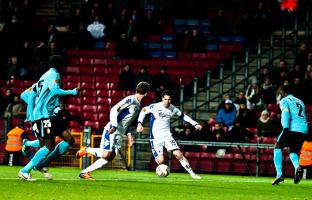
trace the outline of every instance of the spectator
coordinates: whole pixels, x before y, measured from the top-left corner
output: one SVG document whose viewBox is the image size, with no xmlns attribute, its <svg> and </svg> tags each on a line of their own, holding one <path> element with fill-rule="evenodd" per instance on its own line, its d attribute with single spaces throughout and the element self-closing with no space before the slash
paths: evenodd
<svg viewBox="0 0 312 200">
<path fill-rule="evenodd" d="M 11 129 L 7 134 L 7 139 L 5 149 L 7 152 L 7 158 L 5 159 L 9 166 L 22 165 L 20 158 L 22 157 L 22 151 L 23 139 L 27 139 L 28 138 L 28 134 L 27 133 L 24 129 L 24 124 L 22 120 L 20 120 L 15 128 Z"/>
<path fill-rule="evenodd" d="M 302 101 L 306 102 L 305 93 L 305 87 L 302 83 L 302 79 L 298 78 L 300 77 L 295 77 L 293 81 L 293 85 L 294 89 L 293 95 L 298 98 L 304 100 Z"/>
<path fill-rule="evenodd" d="M 263 66 L 260 71 L 260 75 L 258 77 L 258 81 L 259 85 L 262 85 L 264 82 L 266 78 L 272 78 L 271 76 L 271 72 L 269 68 L 267 67 L 269 66 Z"/>
<path fill-rule="evenodd" d="M 247 101 L 245 95 L 245 91 L 240 91 L 238 95 L 234 101 L 234 104 L 238 106 L 235 106 L 238 108 L 240 104 L 246 104 L 247 106 Z"/>
<path fill-rule="evenodd" d="M 137 83 L 141 82 L 143 82 L 141 81 L 146 82 L 150 84 L 152 83 L 152 77 L 149 75 L 148 68 L 146 65 L 143 65 L 141 66 L 136 78 Z"/>
<path fill-rule="evenodd" d="M 96 41 L 99 40 L 104 40 L 104 35 L 105 37 L 104 31 L 106 27 L 103 23 L 100 22 L 100 19 L 98 15 L 96 15 L 94 19 L 94 22 L 88 25 L 87 30 L 88 31 L 89 31 L 92 36 Z"/>
<path fill-rule="evenodd" d="M 270 116 L 269 112 L 267 110 L 263 110 L 261 113 L 261 115 L 257 121 L 257 127 L 256 125 L 257 131 L 258 141 L 262 141 L 262 138 L 265 137 L 275 137 L 277 132 L 278 131 L 274 130 L 274 123 Z"/>
<path fill-rule="evenodd" d="M 224 94 L 223 96 L 223 100 L 222 101 L 219 105 L 217 109 L 217 112 L 222 108 L 225 106 L 225 101 L 227 100 L 231 100 L 230 95 L 228 94 Z"/>
<path fill-rule="evenodd" d="M 230 33 L 229 29 L 230 31 L 229 23 L 229 19 L 223 15 L 223 10 L 219 9 L 221 10 L 218 10 L 217 15 L 211 19 L 210 28 L 210 33 L 213 35 L 217 35 L 215 36 L 222 35 L 228 35 Z"/>
<path fill-rule="evenodd" d="M 144 27 L 143 32 L 143 33 L 145 37 L 149 34 L 156 34 L 160 32 L 160 27 L 159 20 L 155 15 L 153 12 L 154 11 L 150 9 L 146 11 L 146 16 L 145 14 L 142 20 L 142 27 Z"/>
<path fill-rule="evenodd" d="M 175 50 L 178 51 L 186 51 L 188 46 L 189 46 L 190 40 L 190 36 L 191 38 L 190 34 L 189 29 L 185 29 L 184 32 L 180 33 L 178 33 L 174 39 L 173 43 L 174 45 Z"/>
<path fill-rule="evenodd" d="M 225 103 L 224 107 L 221 107 L 219 111 L 217 113 L 216 119 L 217 123 L 221 124 L 227 128 L 229 130 L 232 128 L 235 122 L 236 118 L 236 114 L 237 112 L 235 107 L 231 100 L 227 99 L 226 101 L 225 99 Z"/>
<path fill-rule="evenodd" d="M 192 31 L 187 48 L 190 52 L 204 52 L 205 50 L 205 42 L 202 36 L 201 36 L 196 28 L 195 28 L 193 29 L 192 30 Z"/>
<path fill-rule="evenodd" d="M 81 11 L 81 8 L 76 8 L 73 14 L 70 15 L 69 19 L 69 23 L 72 28 L 73 32 L 79 32 L 80 24 L 84 23 L 84 19 Z"/>
<path fill-rule="evenodd" d="M 191 124 L 187 123 L 184 126 L 184 131 L 182 137 L 179 139 L 186 141 L 194 141 L 198 140 L 198 139 L 194 130 L 193 126 Z M 195 152 L 200 150 L 199 147 L 200 146 L 194 145 L 181 145 L 181 149 L 186 152 L 186 151 L 190 151 L 194 152 L 195 150 Z"/>
<path fill-rule="evenodd" d="M 139 39 L 137 35 L 133 35 L 129 44 L 129 50 L 130 58 L 135 59 L 142 59 L 147 58 L 146 53 L 145 53 L 143 44 Z"/>
<path fill-rule="evenodd" d="M 255 123 L 257 119 L 256 119 L 254 114 L 251 110 L 247 109 L 246 105 L 245 103 L 241 103 L 237 112 L 236 121 L 237 122 L 239 122 L 243 128 L 248 128 L 255 127 L 256 125 L 256 123 Z"/>
<path fill-rule="evenodd" d="M 304 73 L 305 70 L 308 64 L 308 50 L 306 42 L 302 42 L 299 47 L 299 50 L 295 58 L 294 65 L 295 63 L 295 67 L 297 64 L 299 69 L 298 71 L 302 73 Z"/>
<path fill-rule="evenodd" d="M 137 25 L 137 24 L 134 23 L 132 19 L 129 19 L 128 22 L 127 28 L 125 30 L 126 34 L 127 32 L 127 37 L 130 38 L 132 38 L 134 36 L 138 36 L 139 34 L 139 29 Z"/>
<path fill-rule="evenodd" d="M 211 141 L 222 142 L 226 141 L 226 127 L 225 127 L 221 124 L 220 123 L 216 123 L 213 127 L 212 129 L 211 136 Z"/>
<path fill-rule="evenodd" d="M 130 44 L 127 36 L 126 33 L 121 33 L 119 40 L 117 40 L 116 45 L 115 54 L 116 52 L 116 57 L 120 59 L 125 59 L 129 58 L 129 54 Z"/>
<path fill-rule="evenodd" d="M 89 31 L 87 31 L 82 23 L 79 26 L 79 30 L 74 35 L 74 48 L 82 50 L 91 49 L 95 46 L 95 42 L 92 36 Z"/>
<path fill-rule="evenodd" d="M 288 78 L 287 75 L 288 77 L 287 65 L 286 60 L 282 59 L 279 61 L 279 65 L 273 69 L 272 74 L 272 83 L 274 86 L 276 88 L 280 86 L 284 80 Z"/>
<path fill-rule="evenodd" d="M 6 77 L 7 80 L 14 79 L 18 79 L 19 77 L 19 70 L 20 66 L 19 65 L 17 56 L 14 55 L 10 57 L 8 61 Z"/>
<path fill-rule="evenodd" d="M 276 102 L 275 95 L 275 91 L 271 82 L 271 81 L 270 77 L 266 77 L 263 84 L 262 83 L 260 90 L 261 88 L 261 99 L 262 99 L 264 104 L 266 105 L 275 103 Z"/>
<path fill-rule="evenodd" d="M 24 110 L 24 106 L 20 100 L 19 96 L 18 95 L 14 95 L 13 102 L 8 105 L 5 111 L 4 116 L 4 117 L 8 118 L 6 117 L 17 117 L 21 118 L 23 114 Z"/>
<path fill-rule="evenodd" d="M 107 43 L 108 42 L 117 42 L 117 39 L 118 41 L 120 34 L 121 36 L 121 28 L 117 18 L 115 18 L 117 17 L 113 18 L 111 22 L 110 22 L 105 30 L 106 36 Z"/>
<path fill-rule="evenodd" d="M 248 85 L 246 92 L 247 108 L 251 110 L 258 108 L 261 108 L 263 106 L 263 102 L 261 98 L 261 93 L 257 80 L 253 80 L 252 79 L 251 84 Z"/>
<path fill-rule="evenodd" d="M 289 80 L 292 82 L 294 82 L 295 78 L 299 78 L 300 79 L 303 81 L 304 79 L 304 75 L 305 71 L 299 68 L 301 67 L 299 65 L 295 65 L 294 68 L 290 73 Z"/>
<path fill-rule="evenodd" d="M 172 83 L 172 81 L 168 73 L 167 74 L 167 70 L 166 66 L 162 66 L 160 69 L 160 72 L 153 77 L 153 88 L 155 92 L 156 99 L 160 99 L 164 90 L 171 89 Z"/>
<path fill-rule="evenodd" d="M 136 78 L 135 74 L 131 68 L 130 64 L 125 64 L 124 67 L 121 72 L 119 76 L 119 88 L 122 90 L 127 91 L 131 91 L 135 89 L 136 85 Z"/>
<path fill-rule="evenodd" d="M 1 116 L 5 115 L 4 114 L 4 113 L 5 109 L 9 106 L 8 105 L 12 104 L 14 100 L 14 96 L 13 91 L 11 88 L 7 88 L 4 95 L 3 100 L 1 103 L 2 105 L 2 107 L 4 110 L 1 110 Z"/>
</svg>

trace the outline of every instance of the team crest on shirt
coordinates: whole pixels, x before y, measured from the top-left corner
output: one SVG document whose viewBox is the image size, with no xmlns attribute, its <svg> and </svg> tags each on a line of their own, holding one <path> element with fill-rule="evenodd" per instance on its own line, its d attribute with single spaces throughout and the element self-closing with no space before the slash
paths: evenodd
<svg viewBox="0 0 312 200">
<path fill-rule="evenodd" d="M 159 112 L 158 115 L 161 119 L 162 118 L 171 117 L 169 115 L 163 112 Z"/>
</svg>

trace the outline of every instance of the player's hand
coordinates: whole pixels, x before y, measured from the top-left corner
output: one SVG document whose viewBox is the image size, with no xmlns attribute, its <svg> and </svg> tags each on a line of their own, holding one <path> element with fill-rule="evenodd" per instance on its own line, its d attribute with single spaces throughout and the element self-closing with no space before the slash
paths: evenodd
<svg viewBox="0 0 312 200">
<path fill-rule="evenodd" d="M 195 129 L 201 131 L 202 130 L 202 126 L 198 124 L 196 126 L 195 124 Z"/>
<path fill-rule="evenodd" d="M 143 132 L 144 128 L 141 123 L 138 123 L 136 131 L 140 133 Z"/>
<path fill-rule="evenodd" d="M 77 95 L 78 95 L 81 89 L 80 87 L 78 87 L 74 88 L 77 90 Z"/>
<path fill-rule="evenodd" d="M 112 134 L 116 131 L 116 127 L 112 127 L 108 132 L 110 133 L 108 134 Z"/>
</svg>

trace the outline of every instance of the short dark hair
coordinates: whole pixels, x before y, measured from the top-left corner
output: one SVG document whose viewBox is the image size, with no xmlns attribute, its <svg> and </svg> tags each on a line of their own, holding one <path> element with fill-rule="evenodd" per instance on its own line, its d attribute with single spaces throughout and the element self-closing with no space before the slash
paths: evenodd
<svg viewBox="0 0 312 200">
<path fill-rule="evenodd" d="M 50 57 L 49 62 L 49 67 L 52 68 L 59 69 L 64 66 L 65 66 L 65 62 L 64 58 L 60 55 L 54 55 Z"/>
<path fill-rule="evenodd" d="M 293 85 L 288 85 L 290 84 L 286 85 L 282 85 L 281 90 L 288 94 L 293 94 L 294 90 L 292 86 Z"/>
<path fill-rule="evenodd" d="M 164 90 L 162 93 L 162 97 L 167 96 L 173 97 L 174 95 L 173 91 L 169 90 Z"/>
<path fill-rule="evenodd" d="M 142 81 L 143 82 L 139 82 L 136 87 L 136 93 L 143 94 L 144 94 L 148 93 L 151 89 L 151 85 L 149 83 Z"/>
</svg>

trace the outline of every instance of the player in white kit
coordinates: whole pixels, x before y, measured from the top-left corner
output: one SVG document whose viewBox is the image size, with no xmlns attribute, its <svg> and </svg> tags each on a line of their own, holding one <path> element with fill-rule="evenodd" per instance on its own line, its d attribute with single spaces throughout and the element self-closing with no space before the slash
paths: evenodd
<svg viewBox="0 0 312 200">
<path fill-rule="evenodd" d="M 76 157 L 79 158 L 87 154 L 91 154 L 100 158 L 87 168 L 82 171 L 79 175 L 80 178 L 85 179 L 93 180 L 95 179 L 91 176 L 91 172 L 103 166 L 115 158 L 116 155 L 121 146 L 121 140 L 122 134 L 125 134 L 131 123 L 138 114 L 140 110 L 140 104 L 142 100 L 147 94 L 150 90 L 150 85 L 146 82 L 139 82 L 136 88 L 136 94 L 128 96 L 123 99 L 114 106 L 112 108 L 110 112 L 110 121 L 104 128 L 101 140 L 100 147 L 98 148 L 85 147 L 81 149 L 76 153 Z"/>
<path fill-rule="evenodd" d="M 168 151 L 172 151 L 173 155 L 177 158 L 186 171 L 191 175 L 193 179 L 201 179 L 201 177 L 194 173 L 188 161 L 184 156 L 175 140 L 172 135 L 170 128 L 170 120 L 173 116 L 177 116 L 187 122 L 193 125 L 197 130 L 201 130 L 203 128 L 197 122 L 193 120 L 188 116 L 182 113 L 178 108 L 171 104 L 171 101 L 173 94 L 172 92 L 167 90 L 163 92 L 162 97 L 162 101 L 158 103 L 152 104 L 143 108 L 139 115 L 137 128 L 137 132 L 142 132 L 144 129 L 142 125 L 144 119 L 147 114 L 151 114 L 150 129 L 150 142 L 153 155 L 158 165 L 164 163 L 164 157 L 163 152 L 164 146 Z"/>
</svg>

